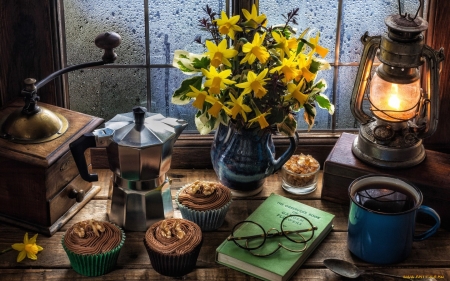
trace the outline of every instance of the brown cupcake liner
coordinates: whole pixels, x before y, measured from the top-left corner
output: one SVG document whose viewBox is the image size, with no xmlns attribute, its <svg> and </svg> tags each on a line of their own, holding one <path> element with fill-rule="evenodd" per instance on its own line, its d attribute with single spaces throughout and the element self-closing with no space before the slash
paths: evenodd
<svg viewBox="0 0 450 281">
<path fill-rule="evenodd" d="M 190 252 L 185 254 L 179 255 L 172 255 L 162 254 L 155 251 L 150 248 L 144 237 L 144 244 L 150 259 L 151 264 L 154 270 L 163 275 L 173 277 L 180 277 L 185 275 L 191 272 L 195 268 L 198 256 L 203 242 L 203 237 L 199 244 Z"/>
</svg>

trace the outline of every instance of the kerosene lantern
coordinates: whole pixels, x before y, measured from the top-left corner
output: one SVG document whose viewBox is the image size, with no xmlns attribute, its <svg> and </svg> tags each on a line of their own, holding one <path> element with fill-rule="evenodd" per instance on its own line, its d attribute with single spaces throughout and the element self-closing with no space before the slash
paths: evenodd
<svg viewBox="0 0 450 281">
<path fill-rule="evenodd" d="M 399 14 L 388 16 L 385 20 L 388 30 L 387 35 L 370 37 L 367 32 L 361 38 L 364 48 L 351 98 L 351 110 L 353 115 L 361 124 L 358 136 L 353 143 L 352 150 L 355 156 L 366 163 L 380 167 L 389 168 L 403 168 L 415 166 L 423 161 L 427 156 L 421 140 L 432 135 L 437 128 L 439 109 L 439 82 L 440 64 L 444 59 L 443 49 L 436 51 L 424 44 L 422 32 L 428 29 L 428 23 L 417 15 L 423 3 L 421 0 L 419 9 L 415 15 L 402 14 L 399 3 Z M 363 102 L 366 98 L 370 102 L 371 117 L 363 111 Z M 376 54 L 381 63 L 373 73 L 372 68 Z"/>
<path fill-rule="evenodd" d="M 103 123 L 103 119 L 56 106 L 39 102 L 38 90 L 47 83 L 60 75 L 74 70 L 102 65 L 114 62 L 117 56 L 113 50 L 121 44 L 121 37 L 116 32 L 108 32 L 98 35 L 95 39 L 95 43 L 99 48 L 104 49 L 102 60 L 71 66 L 57 71 L 39 81 L 33 78 L 24 79 L 26 86 L 20 93 L 23 99 L 14 101 L 0 109 L 0 220 L 48 235 L 52 235 L 85 205 L 101 188 L 83 180 L 80 176 L 69 148 L 69 144 L 82 135 L 93 130 Z"/>
</svg>

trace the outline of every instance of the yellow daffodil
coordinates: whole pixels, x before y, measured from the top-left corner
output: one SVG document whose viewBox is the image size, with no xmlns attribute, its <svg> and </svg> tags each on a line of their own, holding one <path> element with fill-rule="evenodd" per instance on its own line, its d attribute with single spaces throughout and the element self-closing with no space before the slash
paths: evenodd
<svg viewBox="0 0 450 281">
<path fill-rule="evenodd" d="M 215 21 L 219 27 L 219 30 L 220 34 L 227 35 L 232 39 L 234 39 L 236 30 L 237 31 L 242 31 L 242 28 L 235 24 L 239 21 L 240 17 L 239 15 L 231 16 L 233 17 L 229 18 L 228 17 L 224 11 L 222 11 L 221 14 L 221 19 L 219 19 L 215 20 Z"/>
<path fill-rule="evenodd" d="M 263 33 L 261 37 L 260 37 L 258 33 L 255 33 L 252 43 L 248 42 L 243 45 L 242 50 L 246 54 L 244 58 L 240 61 L 240 64 L 247 62 L 252 65 L 256 58 L 262 63 L 266 63 L 266 62 L 270 56 L 270 55 L 267 50 L 263 45 L 264 40 L 267 33 Z"/>
<path fill-rule="evenodd" d="M 246 9 L 242 9 L 242 13 L 247 20 L 247 21 L 242 24 L 253 28 L 257 28 L 259 24 L 265 27 L 267 26 L 267 18 L 265 14 L 258 15 L 256 5 L 253 4 L 251 13 L 247 10 Z"/>
<path fill-rule="evenodd" d="M 44 249 L 40 246 L 36 244 L 36 241 L 38 234 L 36 234 L 30 239 L 28 239 L 28 233 L 25 233 L 23 243 L 16 243 L 11 246 L 13 249 L 19 251 L 18 257 L 17 258 L 17 262 L 20 262 L 26 257 L 33 260 L 37 260 L 37 254 L 38 252 L 43 250 Z"/>
<path fill-rule="evenodd" d="M 206 91 L 200 91 L 191 85 L 189 85 L 192 91 L 192 92 L 187 93 L 186 96 L 188 96 L 192 98 L 195 98 L 195 100 L 192 105 L 196 108 L 200 110 L 204 109 L 203 108 L 204 102 L 208 94 Z"/>
<path fill-rule="evenodd" d="M 270 115 L 270 110 L 262 114 L 256 115 L 258 116 L 254 118 L 250 120 L 249 119 L 250 126 L 255 122 L 257 121 L 259 124 L 261 129 L 263 129 L 269 126 L 269 125 L 266 119 L 265 118 L 269 113 Z"/>
<path fill-rule="evenodd" d="M 219 101 L 219 100 L 212 96 L 209 95 L 206 97 L 206 101 L 212 105 L 212 106 L 207 112 L 212 115 L 212 116 L 217 118 L 218 117 L 220 112 L 222 109 L 224 110 L 226 114 L 231 115 L 231 110 L 223 105 L 223 103 Z"/>
<path fill-rule="evenodd" d="M 245 95 L 246 94 L 242 94 L 236 99 L 231 93 L 229 94 L 231 101 L 226 102 L 227 105 L 232 106 L 231 111 L 231 115 L 234 120 L 239 113 L 243 118 L 246 123 L 247 119 L 246 113 L 248 113 L 252 111 L 250 107 L 247 105 L 243 103 L 243 99 Z"/>
<path fill-rule="evenodd" d="M 313 73 L 309 71 L 306 67 L 302 67 L 301 71 L 302 75 L 305 79 L 305 80 L 309 82 L 315 79 L 316 74 Z"/>
<path fill-rule="evenodd" d="M 253 91 L 255 97 L 260 98 L 261 98 L 266 95 L 267 91 L 264 87 L 267 83 L 268 78 L 265 78 L 268 72 L 268 68 L 265 68 L 262 72 L 257 75 L 257 74 L 252 71 L 249 71 L 247 75 L 247 82 L 236 84 L 236 87 L 244 89 L 242 93 L 242 94 L 246 94 L 251 92 Z"/>
<path fill-rule="evenodd" d="M 320 34 L 318 33 L 315 38 L 312 38 L 309 40 L 311 44 L 312 44 L 315 46 L 311 52 L 314 53 L 314 52 L 318 54 L 323 58 L 326 56 L 329 51 L 327 48 L 323 47 L 318 44 L 320 36 Z"/>
<path fill-rule="evenodd" d="M 312 53 L 308 54 L 306 54 L 300 53 L 297 57 L 297 65 L 299 72 L 298 70 L 297 75 L 295 78 L 296 81 L 300 81 L 303 77 L 304 78 L 309 82 L 311 81 L 315 78 L 316 74 L 310 72 L 309 69 L 312 59 Z"/>
<path fill-rule="evenodd" d="M 282 60 L 282 64 L 279 66 L 271 69 L 270 73 L 278 72 L 282 72 L 284 75 L 284 80 L 286 83 L 292 80 L 296 77 L 298 76 L 298 71 L 297 69 L 298 63 L 294 61 L 294 57 L 292 56 L 291 58 L 287 59 L 288 58 L 283 58 Z"/>
<path fill-rule="evenodd" d="M 303 80 L 297 85 L 293 83 L 289 83 L 287 86 L 288 91 L 292 97 L 296 99 L 300 104 L 302 106 L 304 105 L 308 98 L 308 95 L 302 93 L 301 90 L 304 80 Z"/>
<path fill-rule="evenodd" d="M 288 39 L 282 35 L 275 31 L 272 32 L 272 37 L 274 38 L 277 43 L 276 45 L 275 43 L 275 48 L 280 51 L 280 58 L 282 58 L 282 59 L 287 55 L 289 56 L 291 49 L 293 49 L 297 47 L 297 42 L 295 38 L 292 38 Z"/>
<path fill-rule="evenodd" d="M 210 71 L 206 70 L 207 69 L 202 69 L 203 74 L 207 79 L 204 84 L 204 86 L 209 88 L 209 92 L 213 94 L 219 94 L 221 89 L 224 89 L 229 85 L 236 83 L 236 82 L 226 78 L 231 75 L 232 70 L 228 69 L 223 71 L 219 73 L 215 68 L 211 68 Z"/>
<path fill-rule="evenodd" d="M 212 66 L 217 68 L 222 63 L 227 66 L 231 68 L 231 64 L 228 59 L 232 58 L 238 54 L 238 51 L 233 49 L 227 49 L 227 41 L 228 40 L 224 39 L 217 45 L 212 42 L 208 40 L 205 43 L 208 50 L 209 51 L 204 54 L 209 56 L 211 61 Z"/>
</svg>

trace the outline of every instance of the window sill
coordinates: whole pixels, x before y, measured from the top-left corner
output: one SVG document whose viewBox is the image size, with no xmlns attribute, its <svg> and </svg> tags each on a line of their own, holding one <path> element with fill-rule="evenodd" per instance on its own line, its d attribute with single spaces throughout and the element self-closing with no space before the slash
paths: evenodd
<svg viewBox="0 0 450 281">
<path fill-rule="evenodd" d="M 210 155 L 210 151 L 214 136 L 212 134 L 208 135 L 190 134 L 182 134 L 175 143 L 171 163 L 171 168 L 176 169 L 211 169 L 212 165 Z M 295 153 L 310 154 L 320 162 L 322 166 L 326 158 L 341 134 L 339 133 L 315 133 L 299 133 L 299 143 Z M 104 169 L 109 167 L 105 148 L 93 148 L 91 151 L 91 162 L 93 168 Z M 286 150 L 289 145 L 289 140 L 285 136 L 273 136 L 274 143 L 276 148 L 276 155 L 280 155 Z"/>
</svg>

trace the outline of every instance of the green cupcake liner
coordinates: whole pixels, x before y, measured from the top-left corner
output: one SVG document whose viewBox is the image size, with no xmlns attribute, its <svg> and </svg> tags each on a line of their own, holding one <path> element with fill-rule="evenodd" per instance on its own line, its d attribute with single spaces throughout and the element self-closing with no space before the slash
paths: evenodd
<svg viewBox="0 0 450 281">
<path fill-rule="evenodd" d="M 64 243 L 64 235 L 61 241 L 64 249 L 69 259 L 71 265 L 74 270 L 78 273 L 85 276 L 90 276 L 90 277 L 103 275 L 113 270 L 117 262 L 120 251 L 121 250 L 125 240 L 125 234 L 121 228 L 122 234 L 122 239 L 118 246 L 110 251 L 101 254 L 93 255 L 85 255 L 77 254 L 67 249 Z"/>
</svg>

